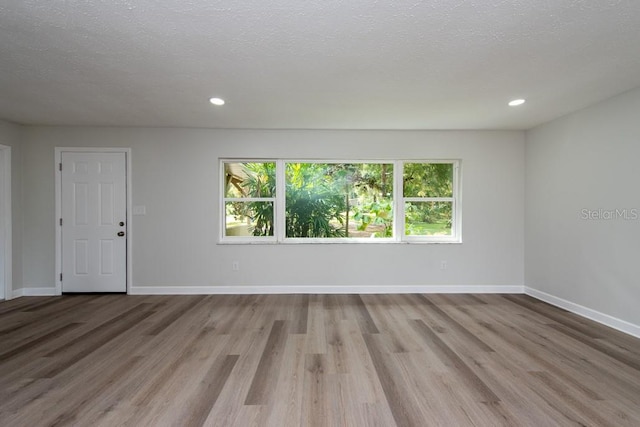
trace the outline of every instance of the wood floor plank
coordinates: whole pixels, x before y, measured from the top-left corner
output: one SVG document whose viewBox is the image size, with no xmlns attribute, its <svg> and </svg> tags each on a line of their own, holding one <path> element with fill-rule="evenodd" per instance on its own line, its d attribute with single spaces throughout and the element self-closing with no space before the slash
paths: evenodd
<svg viewBox="0 0 640 427">
<path fill-rule="evenodd" d="M 459 426 L 470 426 L 474 424 L 467 413 L 468 408 L 463 408 L 460 399 L 460 394 L 455 392 L 456 388 L 465 387 L 460 383 L 456 383 L 451 373 L 446 370 L 432 369 L 429 363 L 428 352 L 413 352 L 409 353 L 396 353 L 390 356 L 393 364 L 399 367 L 397 371 L 407 391 L 407 397 L 411 403 L 419 412 L 421 417 L 434 425 L 448 425 L 454 418 Z M 423 373 L 420 375 L 415 375 L 418 371 Z M 479 402 L 471 402 L 477 405 Z"/>
<path fill-rule="evenodd" d="M 598 330 L 581 319 L 579 319 L 567 311 L 553 307 L 535 300 L 529 296 L 523 295 L 505 295 L 504 298 L 509 301 L 558 323 L 574 329 L 591 338 L 599 338 L 601 335 Z"/>
<path fill-rule="evenodd" d="M 363 334 L 378 334 L 379 331 L 368 309 L 360 295 L 346 295 L 344 298 L 347 305 L 347 309 L 354 312 L 355 318 Z"/>
<path fill-rule="evenodd" d="M 361 405 L 360 409 L 362 422 L 358 424 L 358 426 L 377 427 L 392 427 L 396 424 L 390 411 L 387 405 L 383 403 L 366 403 Z"/>
<path fill-rule="evenodd" d="M 287 335 L 285 320 L 277 320 L 273 324 L 270 334 L 263 352 L 245 401 L 245 405 L 262 405 L 268 403 L 272 395 L 271 390 L 275 387 L 279 369 L 283 356 Z"/>
<path fill-rule="evenodd" d="M 127 360 L 119 365 L 116 370 L 110 370 L 109 375 L 101 377 L 99 381 L 93 381 L 89 387 L 86 387 L 82 395 L 75 395 L 76 399 L 69 399 L 73 402 L 70 406 L 66 397 L 65 400 L 64 411 L 57 416 L 50 424 L 53 427 L 78 423 L 78 414 L 83 407 L 92 404 L 92 401 L 99 399 L 106 389 L 113 384 L 113 378 L 121 378 L 125 377 L 136 368 L 141 359 L 137 356 Z"/>
<path fill-rule="evenodd" d="M 311 354 L 322 354 L 327 352 L 326 333 L 326 322 L 325 299 L 325 295 L 311 295 L 309 303 L 309 320 L 307 336 L 307 352 Z"/>
<path fill-rule="evenodd" d="M 303 395 L 304 397 L 300 422 L 301 425 L 314 426 L 325 426 L 329 425 L 330 412 L 327 379 L 327 365 L 326 356 L 322 354 L 307 354 L 305 361 L 305 367 Z"/>
<path fill-rule="evenodd" d="M 582 372 L 581 381 L 594 384 L 593 389 L 602 389 L 602 384 L 608 384 L 612 391 L 615 390 L 621 400 L 636 400 L 631 396 L 640 396 L 640 382 L 636 380 L 638 371 L 625 365 L 594 349 L 577 340 L 568 339 L 565 335 L 558 333 L 547 324 L 542 329 L 540 325 L 527 322 L 519 326 L 518 331 L 533 343 L 530 352 L 539 349 L 554 355 L 555 359 L 569 366 L 577 372 Z M 508 313 L 503 313 L 501 323 L 508 327 L 509 318 Z M 640 352 L 635 350 L 636 358 Z"/>
<path fill-rule="evenodd" d="M 0 423 L 3 427 L 80 425 L 117 426 L 343 426 L 547 426 L 563 425 L 640 426 L 640 340 L 522 295 L 309 295 L 134 296 L 122 295 L 90 295 L 24 298 L 0 303 Z"/>
<path fill-rule="evenodd" d="M 230 375 L 238 359 L 239 355 L 225 355 L 218 358 L 201 381 L 197 394 L 196 404 L 191 407 L 187 418 L 183 420 L 185 426 L 200 426 L 204 423 L 217 400 Z"/>
<path fill-rule="evenodd" d="M 24 343 L 23 344 L 5 352 L 0 354 L 0 363 L 5 362 L 12 358 L 23 355 L 23 354 L 36 347 L 55 340 L 81 325 L 80 323 L 68 323 L 51 331 L 44 335 Z"/>
<path fill-rule="evenodd" d="M 534 377 L 543 385 L 542 389 L 546 391 L 547 395 L 551 396 L 555 395 L 556 399 L 550 399 L 557 402 L 562 402 L 562 412 L 571 413 L 574 420 L 577 419 L 583 424 L 594 423 L 599 426 L 604 427 L 612 426 L 616 425 L 602 417 L 598 411 L 593 409 L 591 402 L 582 400 L 575 397 L 570 388 L 565 387 L 558 381 L 546 372 L 541 372 L 535 371 L 529 373 Z"/>
<path fill-rule="evenodd" d="M 56 300 L 57 304 L 46 305 L 50 309 L 21 311 L 21 313 L 26 315 L 20 319 L 16 319 L 15 324 L 10 324 L 0 330 L 0 340 L 10 339 L 11 335 L 26 330 L 36 330 L 43 325 L 51 323 L 61 317 L 69 316 L 69 313 L 75 311 L 77 307 L 82 305 L 86 307 L 92 299 L 88 298 L 76 297 L 75 298 Z"/>
<path fill-rule="evenodd" d="M 172 311 L 167 314 L 161 321 L 155 322 L 152 326 L 145 334 L 152 335 L 157 335 L 161 333 L 175 322 L 189 310 L 194 309 L 192 308 L 204 301 L 204 297 L 196 296 L 197 297 L 192 297 L 188 300 L 184 304 L 177 307 Z"/>
<path fill-rule="evenodd" d="M 604 400 L 597 392 L 595 387 L 591 388 L 583 381 L 577 381 L 574 376 L 571 367 L 562 362 L 564 361 L 554 356 L 554 354 L 534 345 L 521 334 L 517 334 L 507 328 L 501 328 L 497 326 L 482 322 L 480 322 L 483 326 L 494 334 L 495 338 L 505 343 L 515 357 L 513 359 L 529 361 L 530 362 L 522 368 L 531 370 L 537 366 L 542 370 L 553 373 L 556 377 L 562 378 L 563 380 L 582 393 L 585 399 L 596 400 Z"/>
<path fill-rule="evenodd" d="M 42 297 L 29 298 L 15 299 L 8 302 L 4 300 L 0 306 L 0 314 L 7 315 L 17 312 L 32 312 L 37 310 L 40 308 L 48 306 L 52 304 L 56 304 L 60 303 L 60 299 L 54 299 Z"/>
<path fill-rule="evenodd" d="M 275 426 L 277 425 L 294 427 L 298 426 L 301 418 L 303 391 L 305 374 L 306 346 L 306 337 L 302 334 L 295 334 L 288 337 L 284 350 L 282 364 L 288 369 L 280 369 L 277 375 L 279 375 L 274 393 L 277 397 L 269 409 L 268 418 L 266 424 Z"/>
<path fill-rule="evenodd" d="M 342 321 L 329 323 L 326 327 L 327 339 L 327 369 L 329 373 L 348 373 L 351 367 L 351 363 L 349 359 L 350 354 L 347 348 L 348 333 L 343 326 L 349 320 L 344 320 Z"/>
<path fill-rule="evenodd" d="M 261 307 L 260 300 L 265 296 L 247 295 L 241 295 L 233 299 L 231 303 L 227 308 L 226 313 L 227 315 L 218 322 L 217 328 L 221 334 L 230 334 L 237 329 L 247 328 L 245 325 L 249 314 L 254 312 Z"/>
<path fill-rule="evenodd" d="M 418 409 L 413 405 L 411 405 L 411 398 L 408 392 L 408 388 L 401 383 L 401 375 L 399 374 L 397 365 L 393 364 L 391 356 L 385 352 L 384 346 L 380 344 L 374 335 L 365 335 L 364 338 L 366 344 L 372 361 L 386 398 L 386 402 L 389 407 L 395 421 L 398 426 L 408 426 L 419 425 L 420 420 L 423 418 Z"/>
<path fill-rule="evenodd" d="M 640 372 L 640 358 L 633 354 L 629 354 L 623 350 L 619 351 L 601 343 L 599 340 L 586 336 L 580 332 L 568 327 L 564 325 L 553 325 L 554 324 L 548 326 L 569 337 L 582 343 L 632 368 Z"/>
<path fill-rule="evenodd" d="M 64 345 L 59 346 L 45 355 L 48 357 L 53 357 L 63 352 L 67 352 L 70 348 L 77 347 L 84 347 L 88 340 L 100 335 L 104 332 L 118 327 L 122 327 L 121 321 L 128 321 L 132 318 L 138 319 L 140 313 L 147 313 L 151 307 L 151 304 L 142 303 L 123 312 L 112 318 L 109 318 L 96 325 L 81 335 L 74 338 L 74 339 L 64 342 Z"/>
<path fill-rule="evenodd" d="M 327 405 L 329 409 L 328 413 L 329 415 L 326 425 L 339 426 L 351 426 L 355 427 L 364 425 L 358 397 L 358 391 L 352 379 L 352 374 L 328 374 L 326 380 L 326 391 L 328 398 Z"/>
<path fill-rule="evenodd" d="M 462 334 L 465 340 L 473 344 L 483 351 L 488 352 L 493 352 L 494 350 L 463 325 L 457 321 L 443 309 L 442 309 L 435 304 L 428 305 L 427 301 L 430 301 L 426 295 L 418 295 L 417 297 L 421 302 L 425 302 L 429 310 L 434 312 L 443 319 L 444 322 L 459 333 Z"/>
<path fill-rule="evenodd" d="M 148 378 L 144 385 L 133 399 L 133 403 L 137 406 L 144 406 L 149 405 L 159 391 L 163 389 L 179 371 L 180 366 L 188 362 L 195 353 L 197 349 L 196 345 L 199 340 L 202 339 L 204 334 L 210 333 L 210 330 L 202 330 L 199 334 L 191 336 L 189 340 L 179 340 L 180 348 L 177 348 L 174 354 L 167 355 L 162 363 L 158 365 L 157 369 L 150 373 L 150 378 Z"/>
<path fill-rule="evenodd" d="M 153 311 L 147 310 L 137 311 L 141 307 L 145 307 L 144 303 L 136 307 L 136 311 L 129 311 L 125 315 L 117 317 L 117 323 L 106 323 L 99 326 L 95 329 L 54 350 L 47 354 L 47 357 L 51 357 L 55 362 L 45 368 L 36 375 L 42 378 L 52 378 L 70 368 L 76 363 L 99 349 L 153 313 Z"/>
<path fill-rule="evenodd" d="M 478 394 L 482 402 L 487 403 L 496 403 L 501 402 L 499 398 L 469 367 L 460 357 L 421 320 L 414 320 L 411 325 L 418 331 L 428 344 L 429 348 L 435 350 L 445 364 L 449 364 L 457 373 L 463 377 L 465 382 L 469 388 L 474 389 Z"/>
<path fill-rule="evenodd" d="M 411 328 L 406 328 L 406 314 L 391 295 L 370 295 L 365 299 L 372 317 L 378 326 L 379 333 L 381 336 L 381 341 L 385 343 L 388 351 L 394 353 L 401 353 L 415 351 L 421 351 L 422 347 L 418 337 Z"/>
<path fill-rule="evenodd" d="M 232 386 L 224 389 L 213 408 L 205 425 L 223 426 L 236 425 L 237 418 L 242 416 L 245 407 L 244 403 L 248 395 L 269 337 L 274 323 L 274 311 L 260 309 L 260 305 L 267 302 L 266 298 L 253 299 L 246 307 L 250 306 L 254 307 L 249 311 L 245 311 L 246 315 L 254 319 L 257 323 L 251 327 L 243 321 L 242 328 L 232 328 L 231 333 L 222 335 L 230 339 L 222 352 L 239 356 L 235 368 L 232 372 L 229 381 Z"/>
<path fill-rule="evenodd" d="M 308 327 L 309 307 L 310 297 L 306 293 L 301 295 L 295 295 L 292 303 L 289 308 L 290 314 L 289 318 L 290 322 L 290 333 L 295 334 L 306 334 Z"/>
</svg>

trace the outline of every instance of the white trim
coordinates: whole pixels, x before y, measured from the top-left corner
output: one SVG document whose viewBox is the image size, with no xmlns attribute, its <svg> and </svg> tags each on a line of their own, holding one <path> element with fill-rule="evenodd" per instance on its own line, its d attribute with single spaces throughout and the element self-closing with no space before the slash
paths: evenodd
<svg viewBox="0 0 640 427">
<path fill-rule="evenodd" d="M 2 161 L 3 163 L 1 167 L 3 176 L 1 180 L 4 187 L 2 190 L 3 199 L 1 200 L 3 212 L 0 216 L 4 221 L 0 226 L 4 228 L 4 247 L 3 251 L 4 255 L 4 275 L 3 279 L 4 287 L 4 300 L 13 299 L 12 269 L 12 200 L 11 189 L 12 185 L 11 174 L 11 163 L 12 155 L 10 146 L 0 145 L 0 151 L 2 151 Z"/>
<path fill-rule="evenodd" d="M 393 180 L 392 207 L 393 214 L 392 231 L 392 235 L 395 241 L 402 241 L 402 236 L 405 236 L 405 229 L 404 225 L 405 219 L 405 205 L 402 201 L 404 184 L 403 179 L 404 162 L 399 160 L 393 161 Z M 395 200 L 401 200 L 398 202 Z"/>
<path fill-rule="evenodd" d="M 263 245 L 267 244 L 290 245 L 314 245 L 319 244 L 323 245 L 364 244 L 403 245 L 429 245 L 452 244 L 450 245 L 462 244 L 462 240 L 431 240 L 427 241 L 418 239 L 409 239 L 402 241 L 398 241 L 392 238 L 330 238 L 326 239 L 322 238 L 288 238 L 284 241 L 280 242 L 274 240 L 273 236 L 264 237 L 244 236 L 235 236 L 232 238 L 224 239 L 216 243 L 222 245 Z"/>
<path fill-rule="evenodd" d="M 640 339 L 640 326 L 631 323 L 569 301 L 529 287 L 524 287 L 524 293 L 532 297 L 581 316 L 633 336 Z"/>
<path fill-rule="evenodd" d="M 399 195 L 399 203 L 395 206 L 400 218 L 400 231 L 399 240 L 403 242 L 420 243 L 462 243 L 462 184 L 461 186 L 462 176 L 461 167 L 462 159 L 439 159 L 435 160 L 405 160 L 399 161 L 400 167 L 399 187 L 397 191 Z M 431 164 L 437 163 L 444 164 L 448 163 L 453 165 L 453 189 L 452 197 L 405 197 L 403 185 L 404 179 L 404 170 L 406 164 L 420 164 L 418 163 Z M 407 202 L 421 203 L 438 202 L 452 203 L 452 220 L 451 235 L 441 236 L 406 235 L 406 229 L 405 206 Z"/>
<path fill-rule="evenodd" d="M 276 199 L 274 209 L 274 215 L 275 237 L 278 244 L 284 241 L 286 237 L 286 165 L 285 160 L 280 159 L 276 161 L 276 191 L 275 196 Z"/>
<path fill-rule="evenodd" d="M 126 207 L 126 230 L 127 234 L 126 245 L 126 280 L 127 294 L 130 290 L 133 276 L 132 271 L 133 224 L 132 217 L 132 173 L 131 148 L 117 147 L 55 147 L 54 163 L 55 177 L 55 262 L 56 269 L 55 278 L 55 295 L 62 295 L 62 283 L 60 280 L 60 274 L 62 271 L 62 243 L 61 228 L 58 224 L 62 214 L 61 197 L 62 197 L 61 188 L 61 181 L 62 175 L 58 166 L 62 161 L 62 152 L 85 152 L 108 153 L 125 153 Z"/>
<path fill-rule="evenodd" d="M 393 238 L 381 237 L 345 237 L 323 238 L 288 237 L 283 241 L 278 243 L 285 245 L 316 244 L 364 244 L 362 243 L 371 244 L 402 244 L 407 242 L 398 241 Z"/>
<path fill-rule="evenodd" d="M 136 286 L 130 288 L 130 295 L 193 295 L 238 294 L 416 294 L 425 293 L 462 294 L 466 293 L 481 294 L 523 294 L 523 286 L 491 286 L 437 285 L 415 286 L 410 285 L 404 286 L 355 286 L 321 285 L 277 286 L 259 285 L 257 286 Z"/>
<path fill-rule="evenodd" d="M 56 296 L 56 287 L 37 287 L 39 288 L 31 287 L 22 288 L 13 290 L 12 295 L 13 298 L 35 296 Z"/>
</svg>

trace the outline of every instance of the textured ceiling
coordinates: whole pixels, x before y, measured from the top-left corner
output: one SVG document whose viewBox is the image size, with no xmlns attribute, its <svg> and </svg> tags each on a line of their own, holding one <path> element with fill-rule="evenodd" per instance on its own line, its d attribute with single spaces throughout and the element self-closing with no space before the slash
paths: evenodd
<svg viewBox="0 0 640 427">
<path fill-rule="evenodd" d="M 640 0 L 450 0 L 430 1 L 408 0 L 244 0 L 90 0 L 86 1 L 4 0 L 0 4 L 0 118 L 26 124 L 208 127 L 213 128 L 415 129 L 526 129 L 640 85 Z M 527 104 L 516 109 L 505 105 L 515 97 L 527 97 Z M 216 95 L 228 101 L 224 107 L 211 107 L 207 98 Z"/>
</svg>

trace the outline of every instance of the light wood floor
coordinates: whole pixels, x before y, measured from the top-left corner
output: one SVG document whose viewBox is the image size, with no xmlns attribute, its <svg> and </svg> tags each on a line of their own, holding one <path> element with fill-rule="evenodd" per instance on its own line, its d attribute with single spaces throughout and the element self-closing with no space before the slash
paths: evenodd
<svg viewBox="0 0 640 427">
<path fill-rule="evenodd" d="M 23 298 L 0 303 L 0 425 L 5 426 L 202 426 L 291 426 L 306 425 L 337 426 L 554 426 L 559 425 L 640 426 L 640 341 L 523 295 L 331 295 L 165 296 L 81 295 L 76 296 Z"/>
</svg>

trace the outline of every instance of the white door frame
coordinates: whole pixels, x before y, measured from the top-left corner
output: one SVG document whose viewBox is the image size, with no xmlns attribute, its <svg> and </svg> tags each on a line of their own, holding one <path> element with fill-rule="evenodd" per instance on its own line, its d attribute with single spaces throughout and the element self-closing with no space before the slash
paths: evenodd
<svg viewBox="0 0 640 427">
<path fill-rule="evenodd" d="M 11 186 L 11 147 L 0 144 L 0 150 L 2 153 L 2 163 L 0 166 L 2 176 L 0 180 L 3 186 L 2 193 L 3 196 L 2 205 L 3 212 L 0 213 L 0 218 L 2 218 L 2 223 L 0 226 L 4 228 L 4 276 L 3 280 L 4 284 L 4 299 L 8 300 L 13 298 L 12 273 L 12 219 Z"/>
<path fill-rule="evenodd" d="M 69 152 L 119 153 L 124 153 L 126 161 L 125 177 L 126 183 L 126 220 L 127 224 L 126 255 L 126 290 L 129 295 L 132 284 L 132 244 L 133 240 L 132 225 L 132 213 L 131 209 L 132 203 L 131 158 L 131 148 L 104 148 L 82 147 L 55 147 L 55 215 L 56 242 L 55 257 L 56 268 L 55 281 L 55 295 L 62 295 L 62 282 L 61 278 L 62 270 L 62 236 L 60 222 L 59 222 L 62 215 L 62 175 L 59 166 L 62 162 L 62 152 Z"/>
</svg>

